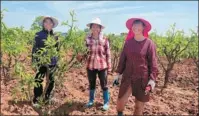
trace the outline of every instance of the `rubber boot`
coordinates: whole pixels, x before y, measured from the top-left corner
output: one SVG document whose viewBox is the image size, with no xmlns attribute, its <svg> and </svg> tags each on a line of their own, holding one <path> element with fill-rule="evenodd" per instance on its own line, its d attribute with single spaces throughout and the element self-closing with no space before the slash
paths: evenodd
<svg viewBox="0 0 199 116">
<path fill-rule="evenodd" d="M 95 88 L 94 90 L 90 90 L 89 97 L 89 101 L 86 105 L 86 107 L 91 107 L 94 103 L 95 92 Z"/>
<path fill-rule="evenodd" d="M 123 116 L 123 112 L 118 112 L 118 116 Z"/>
<path fill-rule="evenodd" d="M 103 92 L 103 97 L 104 101 L 103 110 L 107 111 L 109 108 L 109 94 L 108 90 L 104 91 Z"/>
</svg>

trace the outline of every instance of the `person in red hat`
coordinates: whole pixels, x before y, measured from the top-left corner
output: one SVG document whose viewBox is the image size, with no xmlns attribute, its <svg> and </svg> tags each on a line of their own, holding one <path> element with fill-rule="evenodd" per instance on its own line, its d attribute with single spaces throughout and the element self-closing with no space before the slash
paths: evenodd
<svg viewBox="0 0 199 116">
<path fill-rule="evenodd" d="M 143 19 L 139 18 L 132 18 L 128 20 L 127 19 L 126 26 L 129 30 L 129 32 L 126 38 L 125 44 L 123 48 L 123 50 L 121 54 L 119 63 L 116 72 L 118 73 L 115 77 L 115 79 L 112 85 L 119 84 L 119 83 L 121 79 L 121 84 L 120 86 L 118 99 L 117 103 L 117 107 L 118 115 L 123 115 L 124 106 L 128 100 L 128 96 L 129 97 L 131 93 L 135 98 L 135 108 L 134 115 L 143 115 L 144 103 L 149 101 L 149 95 L 154 89 L 155 85 L 155 81 L 158 74 L 157 60 L 156 51 L 156 47 L 154 43 L 151 39 L 148 39 L 148 33 L 151 29 L 151 24 L 147 21 Z"/>
</svg>

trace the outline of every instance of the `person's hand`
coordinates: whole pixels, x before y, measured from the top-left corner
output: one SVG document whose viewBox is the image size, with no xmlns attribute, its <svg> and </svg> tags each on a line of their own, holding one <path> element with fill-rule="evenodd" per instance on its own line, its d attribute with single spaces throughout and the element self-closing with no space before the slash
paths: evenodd
<svg viewBox="0 0 199 116">
<path fill-rule="evenodd" d="M 110 73 L 111 75 L 111 69 L 109 67 L 107 71 L 109 75 Z"/>
<path fill-rule="evenodd" d="M 76 57 L 77 61 L 79 61 L 80 62 L 83 58 L 83 56 L 79 54 L 78 53 Z"/>
<path fill-rule="evenodd" d="M 151 79 L 150 79 L 145 90 L 145 94 L 148 94 L 149 92 L 153 92 L 153 91 L 155 87 L 155 81 Z"/>
<path fill-rule="evenodd" d="M 119 74 L 118 74 L 114 77 L 113 86 L 121 84 L 120 83 L 120 81 L 122 77 L 122 73 L 121 75 Z"/>
</svg>

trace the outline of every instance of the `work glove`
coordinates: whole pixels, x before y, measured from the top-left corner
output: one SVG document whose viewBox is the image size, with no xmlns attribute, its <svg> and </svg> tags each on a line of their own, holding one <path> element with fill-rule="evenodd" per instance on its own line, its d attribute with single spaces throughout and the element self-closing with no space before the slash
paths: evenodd
<svg viewBox="0 0 199 116">
<path fill-rule="evenodd" d="M 146 89 L 145 87 L 145 92 L 146 96 L 149 92 L 153 92 L 153 91 L 155 87 L 155 81 L 151 79 L 150 79 L 148 83 Z"/>
</svg>

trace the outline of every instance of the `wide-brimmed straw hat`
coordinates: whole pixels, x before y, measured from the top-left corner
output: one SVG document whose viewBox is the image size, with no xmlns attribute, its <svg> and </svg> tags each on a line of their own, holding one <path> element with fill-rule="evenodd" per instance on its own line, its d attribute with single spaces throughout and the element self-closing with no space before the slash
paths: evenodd
<svg viewBox="0 0 199 116">
<path fill-rule="evenodd" d="M 145 26 L 144 31 L 143 29 L 143 33 L 144 37 L 148 38 L 149 37 L 148 33 L 151 29 L 151 24 L 147 21 L 141 18 L 131 18 L 127 20 L 126 23 L 126 27 L 127 27 L 129 31 L 126 37 L 126 40 L 128 40 L 134 37 L 134 34 L 132 30 L 133 23 L 135 20 L 139 20 L 143 22 Z"/>
<path fill-rule="evenodd" d="M 101 26 L 103 30 L 105 28 L 102 24 L 100 18 L 94 18 L 91 22 L 86 25 L 88 26 L 89 28 L 91 24 L 96 24 Z"/>
<path fill-rule="evenodd" d="M 39 24 L 41 26 L 43 26 L 44 21 L 47 17 L 48 18 L 52 19 L 54 26 L 53 24 L 53 28 L 57 27 L 58 24 L 58 20 L 56 18 L 49 16 L 43 16 L 40 21 Z"/>
<path fill-rule="evenodd" d="M 148 21 L 141 18 L 131 18 L 129 19 L 128 19 L 126 23 L 126 27 L 130 30 L 132 30 L 132 25 L 135 20 L 139 20 L 143 22 L 145 26 L 144 31 L 149 32 L 151 29 L 151 25 Z"/>
</svg>

